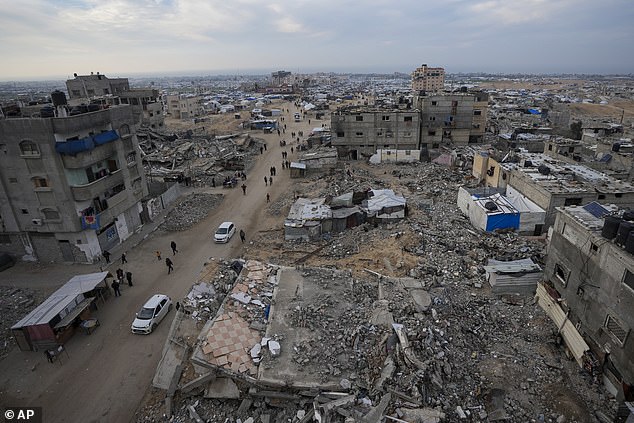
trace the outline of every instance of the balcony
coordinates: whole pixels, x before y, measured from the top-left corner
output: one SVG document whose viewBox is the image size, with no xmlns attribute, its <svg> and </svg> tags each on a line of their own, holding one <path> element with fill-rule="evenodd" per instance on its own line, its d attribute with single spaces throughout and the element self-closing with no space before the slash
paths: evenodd
<svg viewBox="0 0 634 423">
<path fill-rule="evenodd" d="M 102 145 L 89 151 L 81 152 L 73 156 L 69 155 L 62 155 L 62 161 L 66 169 L 80 169 L 88 167 L 94 164 L 108 159 L 114 155 L 116 151 L 116 146 L 113 142 L 108 144 Z"/>
<path fill-rule="evenodd" d="M 124 179 L 120 169 L 109 175 L 88 184 L 77 186 L 72 186 L 71 190 L 75 201 L 84 201 L 91 200 L 103 193 L 107 190 L 115 186 L 123 183 Z"/>
</svg>

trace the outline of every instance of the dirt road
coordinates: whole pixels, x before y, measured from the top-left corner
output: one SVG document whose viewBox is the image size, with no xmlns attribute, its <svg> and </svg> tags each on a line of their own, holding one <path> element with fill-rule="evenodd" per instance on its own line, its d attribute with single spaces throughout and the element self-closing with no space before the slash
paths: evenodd
<svg viewBox="0 0 634 423">
<path fill-rule="evenodd" d="M 123 286 L 122 296 L 108 300 L 96 313 L 102 325 L 90 335 L 78 333 L 66 344 L 68 355 L 62 355 L 61 362 L 49 364 L 42 352 L 22 352 L 16 348 L 0 364 L 0 406 L 43 406 L 44 422 L 123 422 L 130 421 L 144 394 L 150 386 L 173 315 L 169 315 L 153 334 L 146 336 L 133 335 L 129 330 L 134 314 L 149 297 L 156 293 L 164 293 L 177 300 L 186 294 L 196 280 L 204 262 L 213 259 L 235 258 L 242 254 L 243 246 L 238 235 L 225 245 L 215 245 L 212 238 L 214 230 L 222 221 L 229 220 L 236 222 L 238 230 L 245 229 L 247 244 L 251 235 L 260 230 L 270 229 L 271 219 L 262 219 L 261 212 L 265 207 L 267 191 L 273 201 L 281 193 L 290 189 L 289 171 L 281 167 L 283 149 L 276 134 L 253 134 L 267 141 L 267 148 L 248 173 L 246 196 L 241 189 L 205 188 L 205 192 L 223 193 L 225 197 L 221 205 L 206 218 L 187 231 L 176 233 L 155 231 L 135 248 L 127 252 L 128 263 L 125 268 L 133 273 L 133 287 Z M 290 140 L 290 132 L 300 130 L 308 134 L 310 126 L 306 120 L 299 123 L 292 122 L 292 114 L 296 109 L 290 104 L 284 103 L 284 109 L 289 108 L 291 112 L 284 114 L 287 127 L 285 139 Z M 158 261 L 153 253 L 159 249 L 164 257 L 170 257 L 174 263 L 174 272 L 168 276 L 164 261 Z M 264 186 L 264 176 L 268 177 L 271 165 L 278 169 L 272 186 Z M 94 266 L 72 267 L 75 272 L 86 273 L 99 270 Z M 47 280 L 46 268 L 41 272 L 32 272 L 31 279 Z M 173 257 L 169 246 L 172 240 L 176 241 L 179 252 Z M 288 152 L 288 160 L 294 159 L 298 153 L 291 154 L 289 143 L 285 148 Z M 112 272 L 121 265 L 118 259 L 109 268 Z"/>
</svg>

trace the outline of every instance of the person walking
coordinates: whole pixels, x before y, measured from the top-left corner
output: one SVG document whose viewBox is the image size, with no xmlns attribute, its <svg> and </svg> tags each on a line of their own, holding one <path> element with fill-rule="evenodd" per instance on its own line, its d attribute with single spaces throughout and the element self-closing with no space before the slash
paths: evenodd
<svg viewBox="0 0 634 423">
<path fill-rule="evenodd" d="M 276 170 L 275 166 L 272 167 L 273 171 L 273 176 L 276 176 Z"/>
<path fill-rule="evenodd" d="M 121 264 L 123 264 L 127 263 L 127 260 L 126 255 L 127 254 L 123 253 L 121 255 Z"/>
<path fill-rule="evenodd" d="M 174 256 L 177 252 L 178 252 L 176 243 L 174 242 L 176 241 L 171 241 L 171 244 L 170 245 Z"/>
<path fill-rule="evenodd" d="M 273 178 L 271 177 L 269 177 L 269 185 L 272 185 L 273 181 Z"/>
<path fill-rule="evenodd" d="M 126 274 L 126 279 L 128 283 L 128 284 L 131 288 L 133 286 L 132 281 L 132 273 L 129 271 L 127 271 Z"/>
<path fill-rule="evenodd" d="M 102 254 L 105 259 L 107 264 L 110 263 L 110 257 L 111 255 L 109 251 L 105 250 L 104 250 Z"/>
<path fill-rule="evenodd" d="M 245 239 L 246 239 L 246 235 L 243 229 L 241 229 L 239 233 L 242 243 L 244 243 Z"/>
<path fill-rule="evenodd" d="M 214 187 L 216 187 L 215 179 L 216 178 L 212 177 L 212 187 L 216 188 Z"/>
<path fill-rule="evenodd" d="M 263 154 L 263 150 L 264 150 L 262 146 L 260 148 L 260 153 Z"/>
<path fill-rule="evenodd" d="M 267 151 L 267 144 L 265 143 L 262 145 L 264 146 L 264 150 Z M 280 134 L 279 133 L 279 129 L 278 132 L 278 137 Z"/>
<path fill-rule="evenodd" d="M 269 203 L 270 201 L 270 195 L 268 192 L 266 195 L 266 202 Z"/>
<path fill-rule="evenodd" d="M 155 253 L 156 256 L 158 261 L 161 261 L 162 260 L 161 255 L 161 253 L 158 249 Z"/>
<path fill-rule="evenodd" d="M 265 187 L 266 186 L 268 186 L 268 180 L 266 176 L 264 176 Z"/>
<path fill-rule="evenodd" d="M 241 189 L 242 187 L 243 193 L 243 195 L 246 195 L 246 188 L 247 188 L 246 184 L 242 184 Z"/>
<path fill-rule="evenodd" d="M 122 280 L 123 278 L 123 274 L 124 274 L 122 269 L 120 268 L 119 267 L 116 271 L 116 276 L 118 280 Z"/>
<path fill-rule="evenodd" d="M 168 274 L 170 274 L 173 269 L 173 265 L 172 261 L 168 258 L 166 258 L 165 261 L 165 263 L 168 268 Z"/>
<path fill-rule="evenodd" d="M 114 291 L 114 293 L 115 297 L 120 296 L 121 296 L 120 287 L 120 285 L 118 281 L 116 280 L 114 280 L 111 285 Z"/>
</svg>

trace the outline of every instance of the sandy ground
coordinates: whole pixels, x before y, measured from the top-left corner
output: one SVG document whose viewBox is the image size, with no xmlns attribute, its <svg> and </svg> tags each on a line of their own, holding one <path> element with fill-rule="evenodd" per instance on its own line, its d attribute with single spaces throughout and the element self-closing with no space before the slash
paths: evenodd
<svg viewBox="0 0 634 423">
<path fill-rule="evenodd" d="M 133 335 L 129 330 L 135 312 L 154 293 L 163 293 L 177 299 L 185 295 L 197 280 L 203 264 L 211 258 L 215 260 L 242 256 L 244 246 L 237 235 L 227 245 L 217 245 L 212 242 L 212 234 L 219 223 L 230 219 L 246 232 L 248 242 L 251 235 L 259 231 L 270 230 L 278 226 L 284 217 L 273 217 L 262 212 L 266 206 L 266 193 L 271 194 L 271 201 L 289 191 L 291 183 L 287 170 L 281 169 L 282 151 L 277 134 L 264 134 L 256 130 L 254 135 L 267 141 L 268 148 L 248 173 L 247 194 L 243 196 L 242 189 L 203 188 L 202 191 L 226 194 L 224 201 L 202 221 L 186 231 L 176 233 L 154 232 L 135 248 L 127 252 L 128 264 L 125 268 L 133 273 L 133 287 L 123 286 L 122 297 L 109 299 L 96 313 L 101 323 L 100 327 L 89 336 L 78 332 L 66 345 L 68 355 L 62 355 L 61 362 L 49 364 L 42 352 L 23 352 L 16 348 L 0 363 L 0 406 L 43 406 L 44 422 L 130 422 L 151 383 L 173 315 L 169 315 L 153 334 L 146 336 Z M 19 265 L 2 273 L 0 284 L 14 286 L 35 286 L 51 291 L 68 280 L 74 274 L 98 271 L 97 266 L 35 266 Z M 157 262 L 154 251 L 161 250 L 164 256 L 171 256 L 169 244 L 173 239 L 178 245 L 179 252 L 173 259 L 175 271 L 169 276 L 164 262 Z M 306 120 L 295 124 L 290 117 L 295 110 L 290 103 L 291 114 L 286 114 L 287 132 L 301 130 L 307 135 L 311 127 Z M 263 177 L 269 175 L 270 166 L 277 166 L 277 174 L 271 187 L 265 187 Z M 119 260 L 109 266 L 114 271 L 119 265 Z M 287 144 L 289 160 L 297 155 L 291 153 Z"/>
</svg>

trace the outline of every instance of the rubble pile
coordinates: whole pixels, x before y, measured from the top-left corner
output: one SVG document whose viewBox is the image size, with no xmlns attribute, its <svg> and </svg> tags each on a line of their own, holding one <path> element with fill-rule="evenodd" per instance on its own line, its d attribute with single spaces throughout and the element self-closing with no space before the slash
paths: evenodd
<svg viewBox="0 0 634 423">
<path fill-rule="evenodd" d="M 10 328 L 38 305 L 42 299 L 37 297 L 41 295 L 31 289 L 4 286 L 0 286 L 0 298 L 3 298 L 0 302 L 0 314 L 2 317 L 0 324 L 0 359 L 4 358 L 15 345 L 15 340 L 11 333 Z"/>
<path fill-rule="evenodd" d="M 217 207 L 222 201 L 224 196 L 217 194 L 195 193 L 189 195 L 170 211 L 159 228 L 166 231 L 182 231 L 191 227 L 206 217 L 210 211 Z"/>
<path fill-rule="evenodd" d="M 220 136 L 201 136 L 196 134 L 191 130 L 175 135 L 165 135 L 149 130 L 145 130 L 137 133 L 146 173 L 150 177 L 169 179 L 191 178 L 195 183 L 211 186 L 213 177 L 217 182 L 224 176 L 231 174 L 237 170 L 242 171 L 248 168 L 253 156 L 260 153 L 259 149 L 264 141 L 243 133 L 238 133 Z"/>
</svg>

